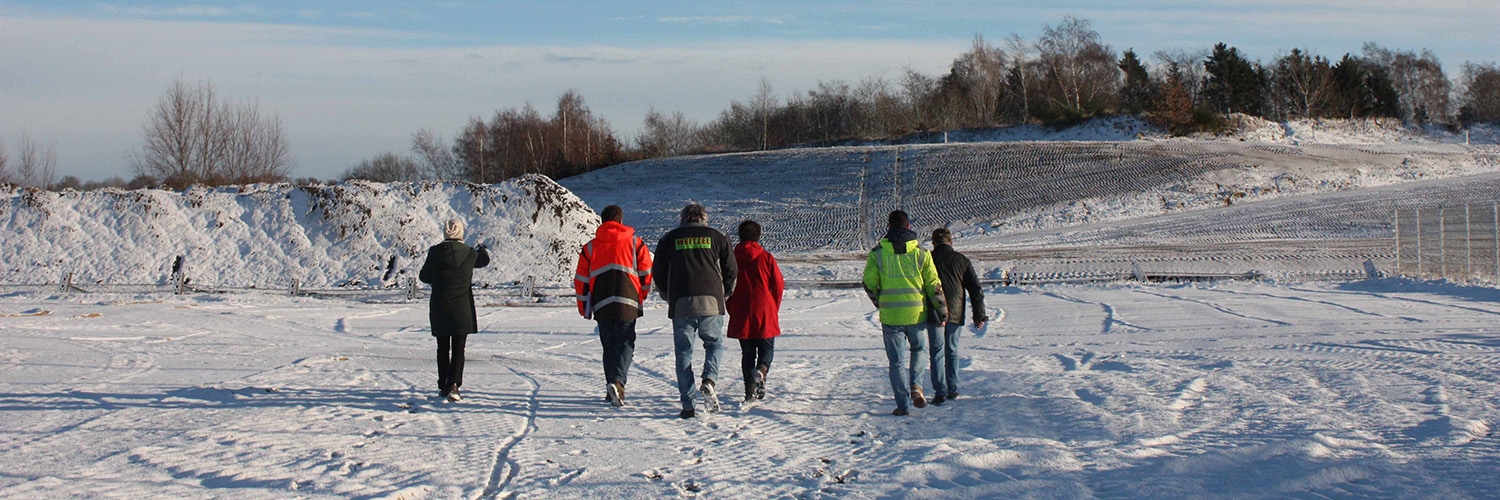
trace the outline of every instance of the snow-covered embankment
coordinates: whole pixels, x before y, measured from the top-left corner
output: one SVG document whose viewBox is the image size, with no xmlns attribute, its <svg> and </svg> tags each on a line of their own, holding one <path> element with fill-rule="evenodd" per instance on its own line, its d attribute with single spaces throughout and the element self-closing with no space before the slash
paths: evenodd
<svg viewBox="0 0 1500 500">
<path fill-rule="evenodd" d="M 53 283 L 71 271 L 75 283 L 166 283 L 176 256 L 183 255 L 186 273 L 194 283 L 222 286 L 285 287 L 296 279 L 305 287 L 375 284 L 398 285 L 415 276 L 429 246 L 441 240 L 441 220 L 456 217 L 466 221 L 469 244 L 486 243 L 495 250 L 492 266 L 476 271 L 475 279 L 482 284 L 501 284 L 533 277 L 544 283 L 567 281 L 577 248 L 585 242 L 599 219 L 583 201 L 544 176 L 529 176 L 487 186 L 459 183 L 373 183 L 356 181 L 327 186 L 296 187 L 282 183 L 177 191 L 154 190 L 74 192 L 0 191 L 0 283 Z"/>
</svg>

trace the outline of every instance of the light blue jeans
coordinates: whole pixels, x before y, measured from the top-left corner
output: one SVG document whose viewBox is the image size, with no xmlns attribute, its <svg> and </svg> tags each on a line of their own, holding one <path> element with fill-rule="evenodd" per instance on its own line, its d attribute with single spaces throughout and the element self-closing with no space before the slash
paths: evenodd
<svg viewBox="0 0 1500 500">
<path fill-rule="evenodd" d="M 725 333 L 725 316 L 678 317 L 673 319 L 676 372 L 680 397 L 683 409 L 694 409 L 693 400 L 698 394 L 698 384 L 693 371 L 694 343 L 701 338 L 705 351 L 702 379 L 708 381 L 716 381 L 722 356 Z"/>
<path fill-rule="evenodd" d="M 944 323 L 941 327 L 936 324 L 927 324 L 928 340 L 932 350 L 930 354 L 933 392 L 934 396 L 946 396 L 958 394 L 958 373 L 958 340 L 962 325 L 955 323 Z"/>
<path fill-rule="evenodd" d="M 910 386 L 922 386 L 928 360 L 926 349 L 926 337 L 923 331 L 927 325 L 919 323 L 914 325 L 882 325 L 885 349 L 889 362 L 889 376 L 898 409 L 908 409 L 911 402 Z"/>
</svg>

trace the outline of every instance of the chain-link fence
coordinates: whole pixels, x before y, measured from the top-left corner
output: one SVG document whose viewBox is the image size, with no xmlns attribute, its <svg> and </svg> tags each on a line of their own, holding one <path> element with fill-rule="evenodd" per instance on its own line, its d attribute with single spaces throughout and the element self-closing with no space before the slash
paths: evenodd
<svg viewBox="0 0 1500 500">
<path fill-rule="evenodd" d="M 1397 208 L 1394 213 L 1395 244 L 1396 248 L 1396 274 L 1423 279 L 1446 279 L 1463 282 L 1485 281 L 1500 282 L 1500 222 L 1500 205 L 1490 203 L 1412 208 Z"/>
</svg>

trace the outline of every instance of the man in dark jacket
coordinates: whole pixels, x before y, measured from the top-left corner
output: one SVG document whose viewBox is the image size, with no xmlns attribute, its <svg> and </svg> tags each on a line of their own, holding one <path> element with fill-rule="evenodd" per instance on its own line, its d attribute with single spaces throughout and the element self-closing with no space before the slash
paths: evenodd
<svg viewBox="0 0 1500 500">
<path fill-rule="evenodd" d="M 460 219 L 450 219 L 444 225 L 444 241 L 430 248 L 418 278 L 423 282 L 431 284 L 432 288 L 429 316 L 432 327 L 432 334 L 437 340 L 438 383 L 440 396 L 451 402 L 461 401 L 459 388 L 462 384 L 466 335 L 477 331 L 477 318 L 472 289 L 473 269 L 486 267 L 491 260 L 484 244 L 474 250 L 464 243 L 464 226 Z"/>
<path fill-rule="evenodd" d="M 642 314 L 642 303 L 650 292 L 652 256 L 642 239 L 634 235 L 634 229 L 622 224 L 623 212 L 619 206 L 609 205 L 601 212 L 603 222 L 596 232 L 596 237 L 583 247 L 579 256 L 574 285 L 580 314 L 597 321 L 599 335 L 603 349 L 603 367 L 606 379 L 606 401 L 615 406 L 623 406 L 626 380 L 632 361 L 636 338 L 635 323 Z"/>
<path fill-rule="evenodd" d="M 974 324 L 976 329 L 983 329 L 987 321 L 981 286 L 976 273 L 967 257 L 953 249 L 952 233 L 947 228 L 938 228 L 932 232 L 933 257 L 941 282 L 948 310 L 947 321 L 942 324 L 931 319 L 928 323 L 928 336 L 930 345 L 932 382 L 935 396 L 931 403 L 938 406 L 958 397 L 958 355 L 957 351 L 959 334 L 964 323 L 965 294 L 972 303 Z"/>
<path fill-rule="evenodd" d="M 714 387 L 722 354 L 725 331 L 726 297 L 733 293 L 737 272 L 729 237 L 706 224 L 706 207 L 697 203 L 690 203 L 681 212 L 681 225 L 663 236 L 656 248 L 652 274 L 657 281 L 659 294 L 668 304 L 668 315 L 673 322 L 677 377 L 682 408 L 681 418 L 695 417 L 694 397 L 701 394 L 708 412 L 716 412 L 719 406 Z M 705 355 L 701 386 L 696 390 L 692 364 L 695 339 L 703 340 Z"/>
</svg>

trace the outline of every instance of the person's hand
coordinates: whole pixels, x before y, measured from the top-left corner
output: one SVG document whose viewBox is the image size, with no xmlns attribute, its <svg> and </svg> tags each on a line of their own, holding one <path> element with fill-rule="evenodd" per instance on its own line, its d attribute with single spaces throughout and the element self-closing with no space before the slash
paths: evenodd
<svg viewBox="0 0 1500 500">
<path fill-rule="evenodd" d="M 483 243 L 481 243 L 475 248 L 478 250 L 487 250 L 487 245 Z"/>
<path fill-rule="evenodd" d="M 983 330 L 987 325 L 987 321 L 979 321 L 974 324 L 974 328 L 977 330 Z"/>
</svg>

